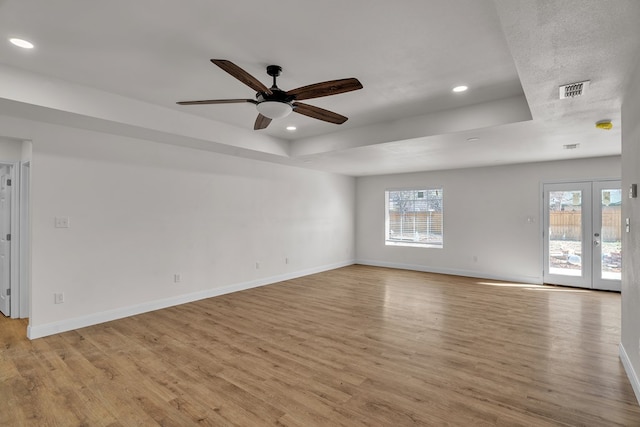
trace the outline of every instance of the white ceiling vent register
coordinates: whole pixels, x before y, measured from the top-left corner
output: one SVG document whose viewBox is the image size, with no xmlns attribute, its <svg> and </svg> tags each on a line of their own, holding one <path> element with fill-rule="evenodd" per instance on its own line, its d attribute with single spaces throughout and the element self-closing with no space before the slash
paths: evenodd
<svg viewBox="0 0 640 427">
<path fill-rule="evenodd" d="M 572 98 L 582 96 L 585 92 L 589 85 L 590 81 L 584 81 L 582 82 L 578 82 L 565 85 L 559 87 L 559 99 Z"/>
</svg>

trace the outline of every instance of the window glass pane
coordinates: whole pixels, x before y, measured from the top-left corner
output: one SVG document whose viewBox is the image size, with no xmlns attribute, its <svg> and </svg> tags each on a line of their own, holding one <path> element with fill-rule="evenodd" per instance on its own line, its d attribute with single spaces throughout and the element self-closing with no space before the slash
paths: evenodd
<svg viewBox="0 0 640 427">
<path fill-rule="evenodd" d="M 621 250 L 622 246 L 621 241 L 622 228 L 621 215 L 621 208 L 622 192 L 619 188 L 616 189 L 607 189 L 601 190 L 601 213 L 602 223 L 600 224 L 601 248 L 601 279 L 621 280 L 621 263 L 622 257 Z"/>
<path fill-rule="evenodd" d="M 582 237 L 583 233 L 582 220 L 582 191 L 549 191 L 549 230 L 548 234 L 549 260 L 549 272 L 553 274 L 575 276 L 582 276 Z"/>
<path fill-rule="evenodd" d="M 387 191 L 386 197 L 387 203 L 386 244 L 391 245 L 419 246 L 430 247 L 443 247 L 443 192 L 441 188 L 435 189 L 420 189 Z"/>
</svg>

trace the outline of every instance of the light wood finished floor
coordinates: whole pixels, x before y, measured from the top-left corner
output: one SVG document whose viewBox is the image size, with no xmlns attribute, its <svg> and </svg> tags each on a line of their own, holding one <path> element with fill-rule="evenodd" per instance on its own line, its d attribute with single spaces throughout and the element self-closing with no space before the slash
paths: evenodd
<svg viewBox="0 0 640 427">
<path fill-rule="evenodd" d="M 188 426 L 192 425 L 381 426 L 427 425 L 472 426 L 540 426 L 563 425 L 589 426 L 640 425 L 640 409 L 618 357 L 620 314 L 620 294 L 517 284 L 362 266 L 353 266 L 30 341 L 25 338 L 26 321 L 0 319 L 0 426 Z"/>
</svg>

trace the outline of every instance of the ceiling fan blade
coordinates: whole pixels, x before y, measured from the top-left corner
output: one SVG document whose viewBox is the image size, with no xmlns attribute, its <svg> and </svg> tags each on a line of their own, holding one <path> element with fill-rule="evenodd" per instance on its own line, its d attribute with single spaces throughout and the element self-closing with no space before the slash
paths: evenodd
<svg viewBox="0 0 640 427">
<path fill-rule="evenodd" d="M 301 103 L 293 103 L 293 111 L 307 116 L 313 118 L 324 121 L 336 124 L 341 124 L 347 121 L 349 119 L 346 117 L 331 111 L 307 104 Z"/>
<path fill-rule="evenodd" d="M 192 105 L 213 104 L 221 104 L 240 103 L 244 103 L 248 102 L 250 103 L 257 104 L 257 101 L 250 99 L 220 99 L 218 100 L 207 100 L 189 101 L 185 101 L 177 102 L 177 104 L 182 105 Z"/>
<path fill-rule="evenodd" d="M 310 85 L 291 90 L 285 93 L 290 96 L 292 96 L 297 100 L 309 99 L 333 95 L 334 95 L 364 88 L 357 78 L 348 78 L 346 79 L 334 80 Z"/>
<path fill-rule="evenodd" d="M 263 92 L 268 94 L 272 94 L 271 90 L 269 89 L 257 79 L 241 68 L 235 64 L 227 60 L 211 59 L 212 64 L 213 63 L 237 79 L 257 92 Z"/>
<path fill-rule="evenodd" d="M 267 128 L 270 123 L 273 120 L 261 114 L 258 114 L 258 116 L 255 122 L 254 126 L 254 130 L 258 130 Z"/>
</svg>

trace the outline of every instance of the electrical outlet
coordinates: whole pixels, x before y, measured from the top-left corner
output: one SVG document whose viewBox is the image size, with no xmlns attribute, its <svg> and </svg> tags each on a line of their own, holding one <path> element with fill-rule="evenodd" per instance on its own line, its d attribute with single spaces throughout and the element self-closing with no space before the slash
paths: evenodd
<svg viewBox="0 0 640 427">
<path fill-rule="evenodd" d="M 289 264 L 289 258 L 287 257 L 285 257 L 285 264 Z"/>
<path fill-rule="evenodd" d="M 70 221 L 69 217 L 55 217 L 55 228 L 69 228 L 70 226 Z"/>
<path fill-rule="evenodd" d="M 64 293 L 54 293 L 54 302 L 55 304 L 59 304 L 64 303 Z"/>
<path fill-rule="evenodd" d="M 255 263 L 255 268 L 258 269 L 260 269 L 260 263 L 258 262 Z"/>
<path fill-rule="evenodd" d="M 177 273 L 175 274 L 174 275 L 174 283 L 180 283 L 182 281 L 181 274 Z"/>
</svg>

